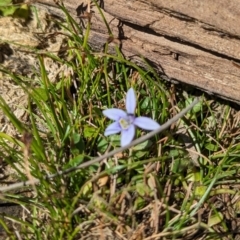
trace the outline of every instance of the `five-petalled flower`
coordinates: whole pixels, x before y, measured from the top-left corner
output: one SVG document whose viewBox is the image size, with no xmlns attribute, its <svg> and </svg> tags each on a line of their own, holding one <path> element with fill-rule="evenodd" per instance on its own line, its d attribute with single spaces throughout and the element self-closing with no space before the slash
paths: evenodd
<svg viewBox="0 0 240 240">
<path fill-rule="evenodd" d="M 105 136 L 107 136 L 121 132 L 121 146 L 123 146 L 127 145 L 133 140 L 135 133 L 135 127 L 139 127 L 145 130 L 154 130 L 160 127 L 160 125 L 156 122 L 150 118 L 141 116 L 139 117 L 135 117 L 136 99 L 136 97 L 133 88 L 130 88 L 127 93 L 126 98 L 126 108 L 127 112 L 123 111 L 124 110 L 114 108 L 110 109 L 107 109 L 103 111 L 104 116 L 108 117 L 110 119 L 115 121 L 107 127 L 104 133 Z"/>
</svg>

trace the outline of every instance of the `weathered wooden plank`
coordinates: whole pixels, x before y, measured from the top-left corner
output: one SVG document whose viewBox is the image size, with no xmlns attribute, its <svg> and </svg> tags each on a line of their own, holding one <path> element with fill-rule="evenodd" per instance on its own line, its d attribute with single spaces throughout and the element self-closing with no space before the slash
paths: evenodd
<svg viewBox="0 0 240 240">
<path fill-rule="evenodd" d="M 236 36 L 240 37 L 239 19 L 240 13 L 240 5 L 238 0 L 228 0 L 230 1 L 222 0 L 217 1 L 215 0 L 205 0 L 201 1 L 195 0 L 173 0 L 169 1 L 161 0 L 150 0 L 146 1 L 159 9 L 163 9 L 174 14 L 175 13 L 180 16 L 186 16 L 197 21 L 207 24 L 213 29 L 215 29 L 230 35 L 232 36 Z"/>
<path fill-rule="evenodd" d="M 239 25 L 237 18 L 240 20 L 240 5 L 236 3 L 236 8 L 234 12 L 230 12 L 223 3 L 232 2 L 222 0 L 217 2 L 213 0 L 209 1 L 205 0 L 201 1 L 177 1 L 151 0 L 144 3 L 137 1 L 131 1 L 131 3 L 127 0 L 122 0 L 118 1 L 109 1 L 109 4 L 105 3 L 105 11 L 106 11 L 117 18 L 122 20 L 144 28 L 149 33 L 152 29 L 152 34 L 157 35 L 162 35 L 171 38 L 176 41 L 180 41 L 184 44 L 191 44 L 196 48 L 203 48 L 207 51 L 211 51 L 234 58 L 240 58 L 240 28 L 235 25 Z M 217 10 L 217 4 L 221 10 L 223 11 Z M 234 24 L 236 31 L 232 26 Z M 151 5 L 149 2 L 155 3 Z"/>
<path fill-rule="evenodd" d="M 240 29 L 238 25 L 240 21 L 240 6 L 237 0 L 219 0 L 221 1 L 207 0 L 195 1 L 173 0 L 169 1 L 161 0 L 117 0 L 103 0 L 104 6 L 103 12 L 114 36 L 121 44 L 121 51 L 127 57 L 137 62 L 141 65 L 145 65 L 138 56 L 142 56 L 152 63 L 160 75 L 168 79 L 177 81 L 189 84 L 227 99 L 240 103 Z M 108 40 L 109 34 L 106 26 L 96 7 L 92 7 L 92 11 L 94 12 L 91 20 L 91 28 L 90 43 L 95 50 L 102 50 L 103 46 Z M 85 5 L 76 0 L 65 0 L 65 5 L 75 17 L 77 7 Z"/>
</svg>

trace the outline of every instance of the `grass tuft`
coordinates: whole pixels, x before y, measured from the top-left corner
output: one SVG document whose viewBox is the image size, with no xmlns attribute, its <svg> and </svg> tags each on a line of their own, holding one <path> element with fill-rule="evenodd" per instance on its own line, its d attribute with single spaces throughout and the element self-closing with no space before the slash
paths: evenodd
<svg viewBox="0 0 240 240">
<path fill-rule="evenodd" d="M 92 51 L 88 44 L 90 24 L 86 28 L 85 34 L 64 8 L 68 24 L 59 23 L 66 36 L 66 44 L 60 53 L 40 52 L 36 50 L 39 66 L 33 70 L 34 78 L 17 74 L 1 66 L 0 71 L 11 79 L 15 85 L 20 86 L 28 98 L 26 122 L 18 119 L 8 102 L 0 95 L 0 106 L 1 112 L 15 131 L 15 136 L 2 129 L 0 133 L 0 157 L 6 169 L 10 169 L 10 179 L 2 182 L 0 200 L 2 204 L 20 207 L 21 213 L 17 216 L 7 214 L 0 217 L 1 228 L 9 239 L 134 239 L 234 239 L 235 235 L 233 224 L 239 226 L 239 164 L 240 148 L 238 107 L 233 108 L 230 104 L 201 94 L 201 99 L 197 104 L 193 99 L 200 93 L 195 90 L 186 91 L 159 78 L 152 68 L 142 69 L 133 63 L 123 58 L 119 50 L 116 55 L 111 55 L 106 52 L 101 54 Z M 120 135 L 105 137 L 103 133 L 109 122 L 102 114 L 102 110 L 109 108 L 125 109 L 126 92 L 130 87 L 134 88 L 138 98 L 136 115 L 149 116 L 163 126 L 167 121 L 169 127 L 137 144 L 105 157 L 108 152 L 120 147 Z M 46 62 L 49 58 L 60 68 L 58 73 L 53 79 L 47 69 Z M 181 118 L 169 123 L 170 120 L 193 102 L 196 104 Z M 137 130 L 136 138 L 146 135 L 145 131 Z M 102 156 L 101 161 L 95 160 Z"/>
</svg>

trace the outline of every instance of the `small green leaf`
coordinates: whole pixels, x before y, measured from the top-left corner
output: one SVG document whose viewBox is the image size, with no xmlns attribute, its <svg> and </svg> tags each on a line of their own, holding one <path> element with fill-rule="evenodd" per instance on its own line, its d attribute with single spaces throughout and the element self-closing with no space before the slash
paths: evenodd
<svg viewBox="0 0 240 240">
<path fill-rule="evenodd" d="M 100 153 L 101 152 L 105 152 L 106 151 L 108 146 L 108 142 L 106 138 L 101 138 L 99 142 L 98 143 L 97 147 Z"/>
<path fill-rule="evenodd" d="M 172 172 L 175 173 L 180 173 L 184 171 L 189 165 L 189 160 L 187 159 L 176 159 L 173 161 Z"/>
<path fill-rule="evenodd" d="M 0 3 L 0 8 L 2 6 L 6 6 L 12 4 L 12 0 L 1 0 Z"/>
<path fill-rule="evenodd" d="M 76 156 L 76 155 L 81 154 L 84 152 L 85 148 L 85 144 L 80 134 L 76 133 L 73 133 L 72 136 L 72 142 L 71 153 Z"/>
<path fill-rule="evenodd" d="M 30 10 L 28 5 L 27 4 L 17 5 L 11 5 L 11 3 L 4 4 L 2 2 L 0 5 L 0 16 L 12 16 L 12 17 L 28 19 L 30 15 Z"/>
<path fill-rule="evenodd" d="M 112 135 L 109 137 L 112 144 L 116 146 L 120 146 L 121 135 Z"/>
<path fill-rule="evenodd" d="M 4 6 L 2 7 L 0 7 L 0 16 L 5 16 L 3 17 L 8 16 L 12 16 L 14 13 L 16 9 L 16 7 L 12 6 L 7 6 L 9 7 Z"/>
<path fill-rule="evenodd" d="M 206 143 L 208 144 L 205 144 L 206 149 L 210 150 L 211 151 L 217 151 L 218 150 L 218 146 L 214 144 L 210 143 Z"/>
<path fill-rule="evenodd" d="M 192 109 L 193 112 L 196 113 L 200 112 L 202 109 L 202 103 L 200 102 L 198 102 Z M 190 98 L 186 99 L 185 104 L 186 102 L 186 106 L 190 105 L 193 101 L 193 98 Z"/>
<path fill-rule="evenodd" d="M 96 128 L 93 127 L 88 125 L 85 125 L 84 128 L 84 137 L 87 138 L 95 138 L 97 136 L 98 132 L 96 129 Z"/>
<path fill-rule="evenodd" d="M 110 142 L 115 146 L 118 147 L 120 146 L 120 141 L 121 135 L 113 135 L 109 136 L 109 138 L 102 138 L 98 144 L 98 147 L 101 152 L 105 152 L 105 151 L 107 148 Z"/>
<path fill-rule="evenodd" d="M 190 182 L 200 182 L 201 180 L 201 176 L 200 172 L 192 172 L 188 174 L 186 178 L 187 181 Z"/>
<path fill-rule="evenodd" d="M 148 196 L 150 194 L 151 190 L 145 183 L 141 182 L 140 182 L 136 184 L 136 191 L 140 196 L 145 197 L 143 196 Z"/>
<path fill-rule="evenodd" d="M 122 165 L 119 165 L 115 166 L 110 167 L 112 168 L 106 169 L 106 173 L 110 174 L 114 174 L 120 171 L 121 171 L 121 170 L 126 168 L 126 166 Z"/>
<path fill-rule="evenodd" d="M 142 209 L 145 205 L 145 200 L 141 197 L 137 197 L 135 201 L 134 202 L 134 209 Z"/>
<path fill-rule="evenodd" d="M 142 101 L 144 102 L 141 102 L 141 104 L 140 109 L 143 110 L 149 109 L 149 105 L 150 99 L 151 98 L 147 97 Z"/>
<path fill-rule="evenodd" d="M 209 217 L 208 222 L 208 226 L 211 227 L 220 223 L 224 218 L 222 213 L 221 212 L 217 212 L 215 213 Z"/>
<path fill-rule="evenodd" d="M 240 200 L 237 200 L 234 204 L 233 202 L 233 207 L 235 212 L 237 213 L 235 214 L 240 214 Z"/>
<path fill-rule="evenodd" d="M 79 143 L 80 139 L 81 139 L 81 135 L 78 133 L 73 133 L 72 136 L 73 143 L 75 144 Z"/>
<path fill-rule="evenodd" d="M 74 167 L 82 163 L 84 159 L 85 156 L 80 154 L 81 155 L 79 155 L 76 157 L 72 159 L 71 158 L 67 165 L 67 167 Z"/>
<path fill-rule="evenodd" d="M 91 195 L 92 191 L 92 184 L 93 183 L 89 182 L 88 183 L 84 185 L 82 191 L 82 195 L 85 197 L 89 197 Z"/>
<path fill-rule="evenodd" d="M 36 88 L 34 89 L 35 97 L 39 100 L 41 100 L 45 102 L 48 100 L 48 96 L 45 89 L 41 88 Z"/>
<path fill-rule="evenodd" d="M 103 116 L 102 113 L 102 111 L 98 108 L 100 107 L 93 107 L 93 110 L 92 110 L 94 114 L 96 114 L 98 116 Z"/>
<path fill-rule="evenodd" d="M 184 156 L 184 151 L 183 151 L 179 149 L 171 149 L 169 152 L 169 156 L 171 157 L 175 157 Z"/>
<path fill-rule="evenodd" d="M 207 186 L 202 185 L 200 186 L 196 186 L 195 191 L 195 196 L 200 197 L 202 197 L 205 193 L 207 189 Z"/>
<path fill-rule="evenodd" d="M 132 148 L 134 157 L 139 158 L 140 158 L 147 154 L 148 153 L 147 149 L 152 145 L 152 141 L 150 140 L 146 140 L 146 141 L 137 145 Z"/>
<path fill-rule="evenodd" d="M 151 140 L 147 140 L 137 145 L 132 148 L 133 151 L 137 151 L 144 150 L 148 148 L 152 145 L 152 141 Z"/>
<path fill-rule="evenodd" d="M 138 152 L 134 153 L 134 157 L 139 159 L 146 155 L 146 154 L 150 152 L 147 151 L 136 151 Z"/>
</svg>

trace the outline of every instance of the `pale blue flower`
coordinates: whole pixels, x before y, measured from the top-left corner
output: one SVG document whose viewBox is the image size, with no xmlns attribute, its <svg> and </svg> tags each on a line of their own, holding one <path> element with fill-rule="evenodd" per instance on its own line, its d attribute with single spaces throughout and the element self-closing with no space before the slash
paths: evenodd
<svg viewBox="0 0 240 240">
<path fill-rule="evenodd" d="M 123 111 L 124 110 L 114 108 L 105 110 L 103 112 L 104 116 L 108 117 L 110 119 L 115 121 L 107 127 L 104 133 L 105 136 L 107 136 L 121 132 L 121 146 L 124 146 L 130 143 L 133 139 L 135 135 L 135 127 L 139 127 L 146 130 L 154 130 L 160 127 L 160 125 L 156 122 L 150 118 L 146 117 L 135 117 L 136 99 L 135 94 L 133 88 L 130 88 L 127 93 L 126 100 L 126 108 L 127 112 Z"/>
</svg>

